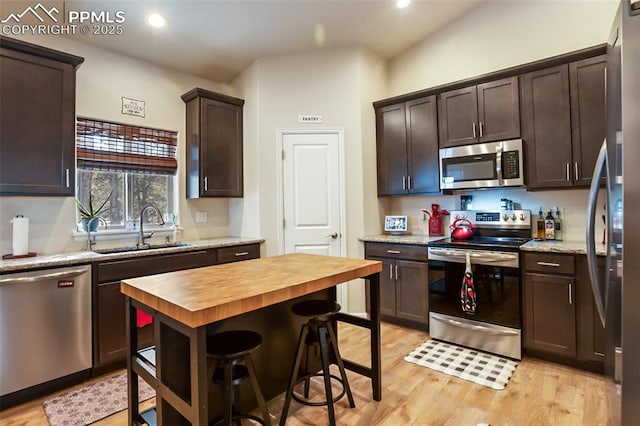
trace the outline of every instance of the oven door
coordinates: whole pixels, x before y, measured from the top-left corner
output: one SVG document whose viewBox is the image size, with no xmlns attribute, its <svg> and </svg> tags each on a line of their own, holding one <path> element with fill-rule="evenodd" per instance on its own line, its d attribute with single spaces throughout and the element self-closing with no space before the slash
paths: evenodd
<svg viewBox="0 0 640 426">
<path fill-rule="evenodd" d="M 429 312 L 517 329 L 521 330 L 521 286 L 517 252 L 481 252 L 470 250 L 473 278 L 476 294 L 476 308 L 474 314 L 463 313 L 461 299 L 461 290 L 465 269 L 465 250 L 453 249 L 429 248 L 428 274 L 429 286 Z"/>
</svg>

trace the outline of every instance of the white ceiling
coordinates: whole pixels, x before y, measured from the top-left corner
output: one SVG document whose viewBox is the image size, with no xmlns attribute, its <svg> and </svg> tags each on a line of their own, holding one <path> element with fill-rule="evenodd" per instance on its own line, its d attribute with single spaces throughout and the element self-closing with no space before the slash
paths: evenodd
<svg viewBox="0 0 640 426">
<path fill-rule="evenodd" d="M 414 0 L 407 9 L 395 9 L 395 0 L 135 0 L 126 1 L 100 0 L 70 0 L 65 3 L 66 10 L 124 11 L 126 19 L 122 35 L 98 36 L 76 34 L 74 38 L 123 54 L 220 82 L 229 82 L 257 58 L 300 52 L 313 49 L 362 45 L 386 59 L 393 57 L 460 16 L 484 0 Z M 145 16 L 151 12 L 159 12 L 168 19 L 167 25 L 161 29 L 152 28 L 145 23 Z"/>
</svg>

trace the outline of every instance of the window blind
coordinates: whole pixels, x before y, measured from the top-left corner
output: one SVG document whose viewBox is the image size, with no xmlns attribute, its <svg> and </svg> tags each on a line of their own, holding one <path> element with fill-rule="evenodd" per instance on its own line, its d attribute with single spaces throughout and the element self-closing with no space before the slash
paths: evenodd
<svg viewBox="0 0 640 426">
<path fill-rule="evenodd" d="M 77 159 L 79 168 L 97 170 L 135 172 L 163 174 L 175 174 L 177 170 L 176 152 L 177 146 L 177 132 L 155 129 L 132 125 L 123 124 L 88 118 L 77 117 Z"/>
</svg>

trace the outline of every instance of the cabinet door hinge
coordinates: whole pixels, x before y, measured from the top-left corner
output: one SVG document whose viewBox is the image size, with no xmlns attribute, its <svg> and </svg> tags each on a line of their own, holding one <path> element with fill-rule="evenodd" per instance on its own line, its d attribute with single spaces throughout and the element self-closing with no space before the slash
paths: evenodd
<svg viewBox="0 0 640 426">
<path fill-rule="evenodd" d="M 281 156 L 282 160 L 285 160 L 285 152 L 283 149 L 281 152 Z"/>
<path fill-rule="evenodd" d="M 284 218 L 282 222 L 283 229 L 286 228 L 286 222 Z"/>
</svg>

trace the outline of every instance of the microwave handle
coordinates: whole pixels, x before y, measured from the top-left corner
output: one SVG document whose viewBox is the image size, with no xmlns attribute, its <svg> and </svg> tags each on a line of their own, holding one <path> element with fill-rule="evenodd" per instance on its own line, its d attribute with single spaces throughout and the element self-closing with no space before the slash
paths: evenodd
<svg viewBox="0 0 640 426">
<path fill-rule="evenodd" d="M 502 169 L 502 146 L 498 146 L 497 148 L 496 146 L 496 172 L 498 180 L 498 184 L 500 185 L 504 184 L 503 180 Z"/>
</svg>

